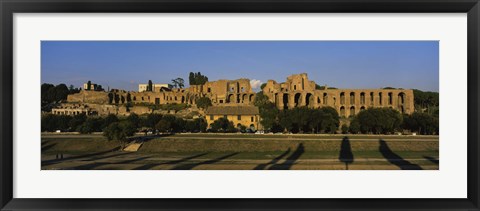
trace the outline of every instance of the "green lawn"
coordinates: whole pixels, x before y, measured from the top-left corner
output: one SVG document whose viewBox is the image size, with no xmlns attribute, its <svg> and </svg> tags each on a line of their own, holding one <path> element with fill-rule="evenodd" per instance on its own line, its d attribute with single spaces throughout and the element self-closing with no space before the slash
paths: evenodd
<svg viewBox="0 0 480 211">
<path fill-rule="evenodd" d="M 146 169 L 170 169 L 257 169 L 259 165 L 266 170 L 268 166 L 272 168 L 303 169 L 345 169 L 348 162 L 349 169 L 397 169 L 406 167 L 416 169 L 438 169 L 439 144 L 438 136 L 349 136 L 345 139 L 340 135 L 261 135 L 227 134 L 223 135 L 209 134 L 181 134 L 170 136 L 146 138 L 138 152 L 120 152 L 118 143 L 114 141 L 108 141 L 100 135 L 42 135 L 42 161 L 54 161 L 53 164 L 42 165 L 42 169 Z M 68 159 L 56 161 L 52 158 L 59 153 L 64 154 Z"/>
</svg>

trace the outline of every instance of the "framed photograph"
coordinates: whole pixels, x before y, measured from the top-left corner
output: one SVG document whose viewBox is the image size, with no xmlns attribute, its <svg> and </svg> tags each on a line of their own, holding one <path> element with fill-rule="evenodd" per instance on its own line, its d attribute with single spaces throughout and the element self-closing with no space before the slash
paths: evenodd
<svg viewBox="0 0 480 211">
<path fill-rule="evenodd" d="M 58 209 L 113 210 L 120 209 L 193 210 L 197 209 L 294 210 L 315 209 L 334 210 L 379 209 L 478 210 L 478 169 L 479 11 L 478 0 L 391 1 L 236 1 L 101 1 L 5 1 L 1 2 L 2 81 L 1 86 L 1 127 L 0 204 L 2 210 L 49 210 Z"/>
</svg>

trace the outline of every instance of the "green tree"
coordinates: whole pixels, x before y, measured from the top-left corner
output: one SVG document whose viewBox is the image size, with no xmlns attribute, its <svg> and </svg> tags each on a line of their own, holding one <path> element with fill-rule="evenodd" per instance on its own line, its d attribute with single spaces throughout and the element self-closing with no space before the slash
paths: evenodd
<svg viewBox="0 0 480 211">
<path fill-rule="evenodd" d="M 88 118 L 86 121 L 79 126 L 77 127 L 77 131 L 81 133 L 82 134 L 89 134 L 96 131 L 96 125 L 97 119 L 92 118 Z"/>
<path fill-rule="evenodd" d="M 225 118 L 220 118 L 216 120 L 211 124 L 211 127 L 212 131 L 217 132 L 235 132 L 236 130 L 236 129 L 233 124 L 234 123 Z"/>
<path fill-rule="evenodd" d="M 347 134 L 349 130 L 349 127 L 345 124 L 344 123 L 341 127 L 342 134 Z"/>
<path fill-rule="evenodd" d="M 258 107 L 261 119 L 260 122 L 264 127 L 264 128 L 268 130 L 277 129 L 279 124 L 278 119 L 279 112 L 278 108 L 276 108 L 275 104 L 269 101 L 268 96 L 264 95 L 262 91 L 261 91 L 256 94 L 254 102 L 254 105 Z M 277 132 L 279 131 L 274 131 Z"/>
<path fill-rule="evenodd" d="M 438 109 L 439 105 L 439 93 L 437 92 L 425 92 L 420 90 L 414 89 L 413 88 L 414 100 L 415 108 L 417 112 L 426 112 L 430 114 L 434 114 Z"/>
<path fill-rule="evenodd" d="M 435 116 L 431 114 L 418 112 L 414 112 L 413 114 L 409 115 L 404 115 L 403 129 L 407 129 L 413 131 L 411 132 L 416 132 L 423 135 L 429 135 L 438 134 L 439 128 L 439 122 L 438 117 Z"/>
<path fill-rule="evenodd" d="M 204 85 L 207 81 L 208 83 L 208 77 L 205 76 L 200 73 L 201 72 L 196 73 L 190 72 L 189 75 L 189 84 L 192 85 Z"/>
<path fill-rule="evenodd" d="M 401 114 L 397 111 L 393 109 L 389 108 L 371 108 L 362 111 L 354 118 L 360 125 L 360 132 L 364 133 L 385 134 L 392 133 L 401 128 L 401 126 L 403 119 Z"/>
<path fill-rule="evenodd" d="M 87 118 L 86 114 L 82 114 L 84 113 L 77 115 L 73 116 L 69 123 L 69 127 L 73 130 L 77 130 L 78 127 L 84 123 L 87 119 Z"/>
<path fill-rule="evenodd" d="M 109 141 L 114 140 L 114 141 L 118 141 L 121 146 L 121 149 L 123 149 L 128 141 L 127 137 L 133 135 L 135 130 L 131 128 L 133 128 L 134 127 L 129 124 L 121 123 L 117 122 L 114 122 L 107 127 L 103 130 L 103 134 Z"/>
<path fill-rule="evenodd" d="M 177 88 L 183 88 L 184 86 L 184 79 L 180 78 L 175 78 L 177 79 L 172 79 L 172 84 L 175 88 L 179 87 Z"/>
<path fill-rule="evenodd" d="M 111 124 L 114 123 L 119 122 L 119 120 L 117 116 L 113 114 L 110 114 L 106 116 L 103 121 L 102 128 L 106 128 L 107 127 Z"/>
<path fill-rule="evenodd" d="M 358 134 L 360 131 L 360 124 L 358 120 L 358 119 L 355 118 L 351 120 L 349 128 L 349 132 L 353 134 Z"/>
<path fill-rule="evenodd" d="M 195 76 L 196 75 L 192 72 L 190 72 L 189 75 L 189 84 L 192 85 L 196 85 Z"/>
<path fill-rule="evenodd" d="M 267 84 L 266 83 L 262 83 L 260 87 L 262 91 L 264 88 Z"/>
<path fill-rule="evenodd" d="M 151 80 L 148 81 L 147 91 L 153 91 L 153 84 Z"/>
<path fill-rule="evenodd" d="M 139 128 L 141 123 L 141 119 L 140 118 L 137 114 L 133 113 L 131 113 L 126 119 L 126 121 L 132 124 L 135 128 Z"/>
<path fill-rule="evenodd" d="M 152 114 L 148 114 L 146 119 L 145 122 L 145 126 L 149 128 L 155 128 L 156 124 L 162 119 L 162 115 L 158 114 L 150 113 Z"/>
<path fill-rule="evenodd" d="M 87 90 L 91 90 L 91 81 L 88 81 L 87 84 Z"/>
<path fill-rule="evenodd" d="M 155 129 L 156 129 L 161 132 L 168 132 L 172 129 L 171 126 L 171 122 L 170 122 L 167 120 L 161 119 L 163 120 L 161 120 L 156 124 Z"/>
<path fill-rule="evenodd" d="M 197 107 L 204 109 L 208 108 L 208 107 L 212 106 L 212 102 L 211 102 L 210 98 L 206 97 L 202 97 L 197 100 L 196 99 L 196 103 Z"/>
</svg>

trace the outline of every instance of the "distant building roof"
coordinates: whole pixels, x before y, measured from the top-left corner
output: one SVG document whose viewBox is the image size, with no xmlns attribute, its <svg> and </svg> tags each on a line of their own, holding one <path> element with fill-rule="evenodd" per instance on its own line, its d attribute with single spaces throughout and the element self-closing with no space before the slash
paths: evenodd
<svg viewBox="0 0 480 211">
<path fill-rule="evenodd" d="M 257 107 L 253 106 L 212 106 L 207 108 L 206 113 L 208 115 L 257 115 L 259 114 L 259 110 Z"/>
</svg>

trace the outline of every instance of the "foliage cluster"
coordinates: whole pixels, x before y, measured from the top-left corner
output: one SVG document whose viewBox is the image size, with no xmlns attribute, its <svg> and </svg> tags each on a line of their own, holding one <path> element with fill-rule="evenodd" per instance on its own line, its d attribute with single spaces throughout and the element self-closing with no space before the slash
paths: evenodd
<svg viewBox="0 0 480 211">
<path fill-rule="evenodd" d="M 333 133 L 339 128 L 339 116 L 336 110 L 330 107 L 323 107 L 319 109 L 313 109 L 305 107 L 297 107 L 297 108 L 279 111 L 275 104 L 269 101 L 268 97 L 261 92 L 256 94 L 254 105 L 258 107 L 261 119 L 260 123 L 269 131 L 276 132 L 288 131 L 294 133 Z"/>
<path fill-rule="evenodd" d="M 208 83 L 208 77 L 204 75 L 201 74 L 201 72 L 196 73 L 192 72 L 190 72 L 189 75 L 189 84 L 192 85 L 204 85 L 207 81 Z"/>
<path fill-rule="evenodd" d="M 129 117 L 119 119 L 116 115 L 111 114 L 105 117 L 96 117 L 90 116 L 88 117 L 84 114 L 74 116 L 46 114 L 42 116 L 41 131 L 53 132 L 59 130 L 67 132 L 79 132 L 85 134 L 95 132 L 102 132 L 112 124 L 115 123 L 119 123 L 118 127 L 125 127 L 128 129 L 134 128 L 134 131 L 139 131 L 143 128 L 144 130 L 148 129 L 153 131 L 157 130 L 160 132 L 202 132 L 206 131 L 207 123 L 203 118 L 199 118 L 192 120 L 186 120 L 170 115 L 151 114 L 139 116 L 139 115 L 132 113 Z M 130 129 L 128 134 L 131 134 Z"/>
<path fill-rule="evenodd" d="M 196 103 L 197 107 L 204 109 L 208 108 L 208 107 L 212 106 L 212 102 L 211 102 L 210 98 L 206 97 L 202 97 L 197 100 L 196 99 Z"/>
<path fill-rule="evenodd" d="M 54 84 L 43 83 L 41 86 L 41 103 L 42 107 L 48 104 L 57 102 L 62 101 L 67 99 L 68 94 L 72 94 L 80 92 L 80 88 L 73 88 L 75 87 L 71 84 L 69 88 L 64 84 L 52 85 Z"/>
</svg>

